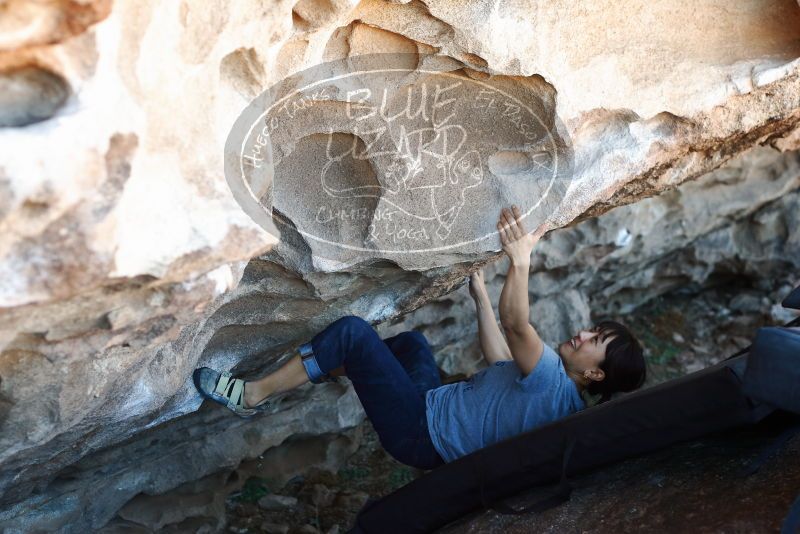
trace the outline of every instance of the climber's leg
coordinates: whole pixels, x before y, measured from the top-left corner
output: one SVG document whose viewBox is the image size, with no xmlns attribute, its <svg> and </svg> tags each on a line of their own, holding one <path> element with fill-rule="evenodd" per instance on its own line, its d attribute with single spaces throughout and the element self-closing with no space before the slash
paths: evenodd
<svg viewBox="0 0 800 534">
<path fill-rule="evenodd" d="M 426 339 L 421 333 L 410 331 L 401 333 L 383 340 L 398 360 L 415 385 L 418 392 L 423 395 L 429 389 L 441 386 L 438 370 Z M 244 399 L 246 407 L 253 407 L 268 396 L 284 392 L 300 386 L 309 381 L 309 375 L 302 363 L 302 358 L 298 355 L 292 358 L 276 371 L 257 380 L 247 381 L 245 386 Z M 327 373 L 334 376 L 347 375 L 342 364 Z"/>
<path fill-rule="evenodd" d="M 297 387 L 308 381 L 319 382 L 337 368 L 343 367 L 384 447 L 396 459 L 411 466 L 428 469 L 441 465 L 443 461 L 434 448 L 428 431 L 424 391 L 438 385 L 438 370 L 434 376 L 435 364 L 421 335 L 406 332 L 383 341 L 370 324 L 358 317 L 346 316 L 335 321 L 299 348 L 300 355 L 294 357 L 275 372 L 257 381 L 248 382 L 245 389 L 246 405 L 255 405 L 267 396 Z M 397 350 L 397 355 L 392 352 L 390 345 Z"/>
<path fill-rule="evenodd" d="M 275 371 L 257 380 L 251 381 L 246 381 L 244 389 L 244 399 L 245 407 L 251 407 L 256 405 L 262 400 L 271 395 L 284 392 L 293 389 L 302 385 L 309 381 L 308 375 L 302 363 L 300 356 L 296 355 L 290 359 Z"/>
<path fill-rule="evenodd" d="M 414 331 L 406 331 L 383 340 L 398 359 L 406 371 L 412 378 L 414 382 L 424 388 L 424 392 L 433 387 L 437 387 L 441 385 L 438 369 L 426 338 L 421 333 Z M 346 376 L 344 365 L 330 371 L 329 374 L 333 376 Z M 425 368 L 424 373 L 420 366 Z M 434 377 L 431 381 L 428 377 Z"/>
<path fill-rule="evenodd" d="M 424 335 L 416 331 L 407 331 L 388 338 L 383 339 L 417 387 L 418 391 L 423 394 L 428 390 L 442 385 L 438 368 L 427 340 Z M 346 376 L 344 365 L 328 372 L 332 376 Z"/>
<path fill-rule="evenodd" d="M 301 347 L 301 354 L 305 349 L 307 356 L 304 362 L 309 379 L 317 381 L 338 367 L 343 366 L 384 448 L 399 461 L 419 468 L 430 469 L 444 462 L 433 447 L 428 431 L 425 402 L 417 387 L 396 356 L 368 322 L 356 316 L 346 316 L 335 321 Z M 401 336 L 391 344 L 398 347 L 405 344 L 407 349 L 412 347 L 410 336 Z"/>
<path fill-rule="evenodd" d="M 320 383 L 325 375 L 331 375 L 340 376 L 345 374 L 343 362 L 336 359 L 331 360 L 331 364 L 336 366 L 328 372 L 323 372 L 320 368 L 315 354 L 311 353 L 312 342 L 306 342 L 299 347 L 300 354 L 294 356 L 274 372 L 256 380 L 246 382 L 244 392 L 245 408 L 254 406 L 267 397 L 276 394 L 291 390 L 310 381 Z M 340 323 L 337 321 L 328 326 L 325 330 L 315 337 L 321 337 L 326 330 L 339 328 Z M 307 355 L 306 359 L 301 355 Z"/>
<path fill-rule="evenodd" d="M 424 396 L 426 391 L 442 386 L 438 367 L 434 359 L 429 343 L 422 333 L 415 331 L 407 331 L 383 340 L 393 353 L 411 379 L 420 395 Z"/>
</svg>

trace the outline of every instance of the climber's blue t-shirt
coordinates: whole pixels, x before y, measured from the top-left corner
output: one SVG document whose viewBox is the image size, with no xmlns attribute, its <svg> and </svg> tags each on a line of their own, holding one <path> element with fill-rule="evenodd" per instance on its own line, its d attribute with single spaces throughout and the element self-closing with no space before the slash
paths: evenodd
<svg viewBox="0 0 800 534">
<path fill-rule="evenodd" d="M 551 347 L 544 345 L 542 356 L 533 371 L 523 377 L 515 362 L 511 360 L 497 362 L 473 375 L 469 380 L 445 385 L 428 391 L 426 395 L 426 412 L 429 430 L 434 447 L 447 463 L 476 450 L 498 442 L 583 409 L 585 405 L 574 382 L 567 376 L 561 359 Z"/>
</svg>

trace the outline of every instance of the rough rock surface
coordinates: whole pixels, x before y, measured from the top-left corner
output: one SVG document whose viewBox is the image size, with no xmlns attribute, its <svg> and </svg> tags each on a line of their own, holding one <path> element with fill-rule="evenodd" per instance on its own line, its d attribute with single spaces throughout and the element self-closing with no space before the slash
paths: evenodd
<svg viewBox="0 0 800 534">
<path fill-rule="evenodd" d="M 560 202 L 540 218 L 558 228 L 695 179 L 757 145 L 769 145 L 717 175 L 741 190 L 682 234 L 683 244 L 695 244 L 693 256 L 680 258 L 675 243 L 659 242 L 647 220 L 657 208 L 679 221 L 702 192 L 670 193 L 639 213 L 643 226 L 639 238 L 620 221 L 593 230 L 593 224 L 553 232 L 537 254 L 531 291 L 543 296 L 561 286 L 568 305 L 548 329 L 553 341 L 562 336 L 566 323 L 584 319 L 590 306 L 626 307 L 636 300 L 608 282 L 632 272 L 629 288 L 655 293 L 669 285 L 670 268 L 691 261 L 693 279 L 707 277 L 725 258 L 713 250 L 733 246 L 754 269 L 774 265 L 778 254 L 797 254 L 797 219 L 789 217 L 797 193 L 788 194 L 800 144 L 800 10 L 795 2 L 705 0 L 701 3 L 625 1 L 602 13 L 566 2 L 494 4 L 440 1 L 394 3 L 310 0 L 264 3 L 119 2 L 89 1 L 3 4 L 0 43 L 0 396 L 0 527 L 13 532 L 62 529 L 80 532 L 100 527 L 137 494 L 160 494 L 256 455 L 294 434 L 331 432 L 354 425 L 363 417 L 351 390 L 337 385 L 304 389 L 285 399 L 276 413 L 242 424 L 218 406 L 203 406 L 188 377 L 199 364 L 256 374 L 285 359 L 295 345 L 343 314 L 357 314 L 376 324 L 393 319 L 451 292 L 471 268 L 496 258 L 499 242 L 457 257 L 425 252 L 414 270 L 375 256 L 337 271 L 319 261 L 312 245 L 290 226 L 283 227 L 279 241 L 245 214 L 224 181 L 222 146 L 235 119 L 251 99 L 282 78 L 322 61 L 370 53 L 434 54 L 443 69 L 521 87 L 534 86 L 573 151 L 573 179 Z M 497 180 L 489 198 L 464 204 L 458 224 L 474 231 L 494 225 L 498 203 L 520 202 L 511 183 Z M 440 323 L 447 296 L 428 312 Z M 751 211 L 753 191 L 765 208 Z M 721 224 L 745 216 L 751 224 Z M 559 287 L 555 276 L 573 276 Z"/>
</svg>

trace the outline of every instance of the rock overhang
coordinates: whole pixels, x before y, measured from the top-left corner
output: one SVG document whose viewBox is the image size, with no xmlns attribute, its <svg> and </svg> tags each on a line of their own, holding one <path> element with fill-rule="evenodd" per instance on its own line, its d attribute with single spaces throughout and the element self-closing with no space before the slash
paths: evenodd
<svg viewBox="0 0 800 534">
<path fill-rule="evenodd" d="M 158 4 L 55 3 L 34 14 L 14 2 L 15 18 L 0 51 L 0 76 L 9 87 L 49 87 L 49 98 L 0 99 L 0 106 L 28 106 L 33 122 L 0 128 L 0 333 L 1 497 L 5 509 L 25 499 L 88 453 L 185 417 L 192 417 L 200 403 L 186 379 L 195 366 L 207 361 L 255 372 L 285 356 L 296 341 L 343 313 L 358 312 L 377 322 L 404 314 L 453 289 L 470 266 L 495 259 L 500 245 L 489 240 L 465 253 L 432 255 L 410 264 L 376 255 L 329 264 L 291 224 L 271 235 L 240 206 L 224 179 L 224 143 L 238 115 L 263 90 L 314 65 L 370 54 L 412 54 L 414 70 L 442 70 L 480 81 L 495 80 L 531 97 L 564 126 L 558 132 L 573 152 L 571 181 L 546 214 L 554 229 L 654 194 L 703 175 L 758 144 L 793 151 L 799 149 L 798 4 L 707 1 L 687 12 L 683 3 L 622 2 L 603 12 L 565 2 L 496 5 L 484 2 L 278 2 L 267 12 L 255 5 L 236 10 L 222 2 L 203 8 L 186 3 Z M 530 169 L 532 158 L 504 145 L 480 160 L 484 176 L 517 176 Z M 303 169 L 305 156 L 315 153 L 327 131 L 310 127 L 282 167 L 290 175 Z M 462 206 L 470 230 L 491 226 L 496 216 L 478 202 Z M 517 196 L 511 180 L 483 201 L 493 209 Z M 283 188 L 279 197 L 292 224 L 308 214 L 291 212 L 293 190 Z M 389 167 L 377 161 L 366 161 L 371 173 Z"/>
</svg>

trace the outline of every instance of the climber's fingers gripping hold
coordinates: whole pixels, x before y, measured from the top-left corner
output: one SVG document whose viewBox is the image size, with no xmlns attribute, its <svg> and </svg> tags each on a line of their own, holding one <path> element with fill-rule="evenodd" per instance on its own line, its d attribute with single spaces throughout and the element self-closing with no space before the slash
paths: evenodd
<svg viewBox="0 0 800 534">
<path fill-rule="evenodd" d="M 530 262 L 530 255 L 534 246 L 548 229 L 547 223 L 540 225 L 536 230 L 531 233 L 527 232 L 521 219 L 521 214 L 519 209 L 515 204 L 511 209 L 503 208 L 497 223 L 498 231 L 503 249 L 509 257 L 512 264 L 524 264 Z"/>
</svg>

